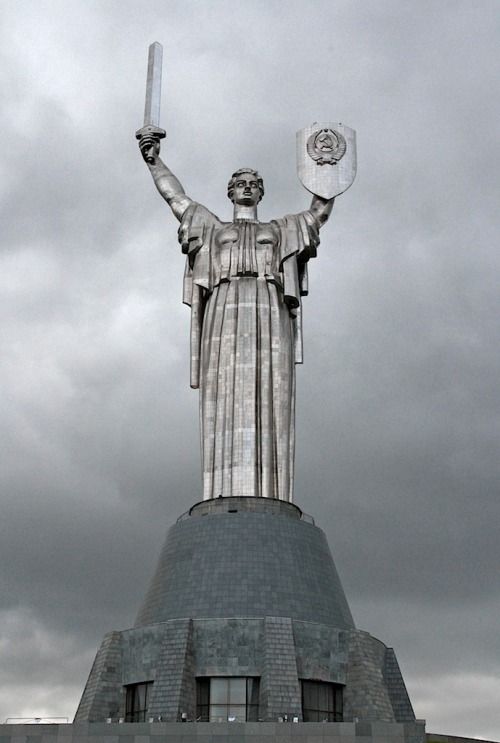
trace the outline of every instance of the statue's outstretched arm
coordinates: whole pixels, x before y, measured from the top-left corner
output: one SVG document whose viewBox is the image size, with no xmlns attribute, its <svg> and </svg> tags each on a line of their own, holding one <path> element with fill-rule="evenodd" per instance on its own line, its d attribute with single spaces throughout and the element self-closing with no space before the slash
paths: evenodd
<svg viewBox="0 0 500 743">
<path fill-rule="evenodd" d="M 190 204 L 193 203 L 192 199 L 186 195 L 184 189 L 178 179 L 159 157 L 160 145 L 158 138 L 145 136 L 139 140 L 139 147 L 144 160 L 148 166 L 157 189 L 161 195 L 167 202 L 176 218 L 180 221 L 184 213 Z"/>
<path fill-rule="evenodd" d="M 314 195 L 311 203 L 310 210 L 311 212 L 318 222 L 320 227 L 327 221 L 331 213 L 335 199 L 336 198 L 327 199 Z"/>
</svg>

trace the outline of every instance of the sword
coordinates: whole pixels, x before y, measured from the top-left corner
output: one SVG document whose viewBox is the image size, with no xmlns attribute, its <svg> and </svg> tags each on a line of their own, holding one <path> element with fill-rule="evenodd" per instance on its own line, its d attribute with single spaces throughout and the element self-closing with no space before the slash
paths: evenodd
<svg viewBox="0 0 500 743">
<path fill-rule="evenodd" d="M 161 94 L 162 56 L 162 48 L 161 44 L 157 42 L 153 42 L 149 47 L 145 105 L 144 114 L 144 124 L 142 128 L 137 131 L 135 135 L 137 139 L 147 136 L 158 140 L 164 138 L 166 134 L 165 130 L 159 127 Z M 154 162 L 153 157 L 147 156 L 147 162 Z"/>
</svg>

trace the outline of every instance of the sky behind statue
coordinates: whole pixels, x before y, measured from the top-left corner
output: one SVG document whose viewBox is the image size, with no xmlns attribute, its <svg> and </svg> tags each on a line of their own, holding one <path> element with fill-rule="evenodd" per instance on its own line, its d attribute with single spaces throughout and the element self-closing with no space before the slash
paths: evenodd
<svg viewBox="0 0 500 743">
<path fill-rule="evenodd" d="M 157 196 L 137 151 L 134 133 L 142 122 L 147 47 L 155 38 L 164 44 L 162 123 L 168 134 L 161 149 L 191 195 L 223 218 L 230 218 L 226 180 L 241 163 L 258 168 L 267 184 L 261 220 L 304 209 L 310 201 L 295 173 L 295 131 L 317 120 L 339 120 L 357 129 L 359 165 L 355 186 L 336 205 L 310 273 L 310 295 L 305 306 L 305 359 L 297 374 L 297 445 L 295 502 L 313 515 L 328 536 L 357 625 L 395 647 L 418 717 L 428 718 L 428 730 L 500 739 L 499 556 L 499 254 L 496 242 L 499 110 L 496 86 L 497 2 L 431 2 L 160 2 L 40 2 L 2 3 L 1 44 L 1 250 L 2 354 L 0 362 L 2 466 L 0 674 L 0 716 L 72 715 L 103 633 L 132 625 L 167 526 L 200 495 L 197 394 L 189 389 L 188 311 L 181 303 L 183 263 L 170 210 Z"/>
</svg>

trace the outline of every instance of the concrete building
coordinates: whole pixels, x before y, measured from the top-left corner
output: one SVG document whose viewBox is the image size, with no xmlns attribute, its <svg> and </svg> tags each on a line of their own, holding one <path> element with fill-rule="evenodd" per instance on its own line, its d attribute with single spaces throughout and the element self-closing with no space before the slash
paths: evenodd
<svg viewBox="0 0 500 743">
<path fill-rule="evenodd" d="M 417 722 L 393 650 L 371 635 L 356 628 L 324 534 L 296 505 L 275 499 L 234 497 L 209 500 L 196 504 L 170 528 L 157 567 L 133 628 L 108 633 L 99 649 L 75 717 L 75 724 L 150 725 L 151 736 L 157 725 L 169 725 L 173 735 L 183 735 L 182 741 L 209 740 L 211 736 L 230 735 L 232 740 L 260 740 L 262 735 L 284 738 L 289 733 L 297 740 L 336 740 L 343 743 L 352 740 L 420 743 L 425 737 L 423 722 Z"/>
</svg>

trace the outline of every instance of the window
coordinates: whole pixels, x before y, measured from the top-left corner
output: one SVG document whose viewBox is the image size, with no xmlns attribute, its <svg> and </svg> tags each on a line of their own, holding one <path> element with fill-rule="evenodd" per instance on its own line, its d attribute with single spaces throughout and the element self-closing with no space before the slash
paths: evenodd
<svg viewBox="0 0 500 743">
<path fill-rule="evenodd" d="M 210 678 L 202 678 L 196 680 L 196 694 L 197 710 L 196 714 L 197 720 L 204 721 L 209 721 L 209 708 L 210 686 Z"/>
<path fill-rule="evenodd" d="M 214 722 L 231 720 L 238 721 L 258 721 L 259 692 L 259 678 L 233 677 L 197 678 L 197 720 Z"/>
<path fill-rule="evenodd" d="M 125 722 L 142 722 L 146 721 L 146 715 L 148 711 L 148 706 L 153 682 L 146 682 L 126 686 L 126 709 Z"/>
<path fill-rule="evenodd" d="M 316 721 L 340 722 L 343 718 L 342 699 L 343 687 L 337 684 L 315 681 L 308 681 L 302 680 L 302 700 L 303 718 L 304 722 L 318 722 Z"/>
</svg>

